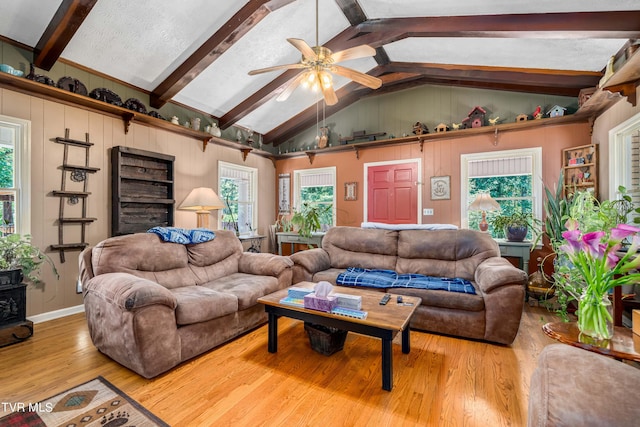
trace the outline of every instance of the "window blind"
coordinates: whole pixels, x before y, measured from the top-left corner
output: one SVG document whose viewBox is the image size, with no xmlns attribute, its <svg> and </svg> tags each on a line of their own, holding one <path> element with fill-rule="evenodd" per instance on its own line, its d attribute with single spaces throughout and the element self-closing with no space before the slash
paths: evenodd
<svg viewBox="0 0 640 427">
<path fill-rule="evenodd" d="M 518 157 L 511 157 L 494 159 L 478 160 L 472 160 L 468 162 L 469 172 L 469 178 L 476 178 L 500 176 L 527 175 L 531 175 L 533 161 L 531 156 L 522 156 Z"/>
<path fill-rule="evenodd" d="M 333 174 L 326 172 L 318 172 L 320 173 L 315 173 L 301 174 L 300 179 L 300 184 L 302 188 L 307 187 L 333 186 Z"/>
<path fill-rule="evenodd" d="M 640 128 L 637 128 L 630 133 L 630 140 L 631 156 L 630 154 L 631 165 L 630 188 L 626 188 L 633 201 L 634 205 L 640 205 Z"/>
</svg>

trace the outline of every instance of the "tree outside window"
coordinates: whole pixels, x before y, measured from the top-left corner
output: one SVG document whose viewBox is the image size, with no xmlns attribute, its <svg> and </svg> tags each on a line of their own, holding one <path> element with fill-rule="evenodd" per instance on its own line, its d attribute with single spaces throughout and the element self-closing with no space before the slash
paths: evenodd
<svg viewBox="0 0 640 427">
<path fill-rule="evenodd" d="M 256 203 L 256 197 L 255 184 L 257 173 L 256 168 L 249 168 L 228 163 L 220 162 L 219 173 L 219 196 L 227 206 L 221 211 L 220 226 L 223 229 L 235 230 L 241 234 L 245 234 L 249 233 L 253 230 L 257 230 Z"/>
<path fill-rule="evenodd" d="M 0 210 L 2 215 L 0 222 L 0 235 L 12 234 L 15 230 L 15 187 L 15 155 L 14 148 L 4 145 L 0 145 Z"/>
</svg>

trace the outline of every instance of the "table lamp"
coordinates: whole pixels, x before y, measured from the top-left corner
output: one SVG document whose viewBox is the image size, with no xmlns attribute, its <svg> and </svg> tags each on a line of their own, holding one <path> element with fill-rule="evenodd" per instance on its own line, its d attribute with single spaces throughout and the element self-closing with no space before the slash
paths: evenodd
<svg viewBox="0 0 640 427">
<path fill-rule="evenodd" d="M 501 209 L 498 203 L 487 193 L 478 193 L 475 199 L 469 206 L 469 210 L 482 212 L 482 217 L 481 221 L 479 225 L 479 229 L 485 233 L 488 229 L 488 224 L 486 220 L 486 211 L 495 211 Z"/>
<path fill-rule="evenodd" d="M 225 206 L 216 193 L 210 188 L 200 187 L 192 190 L 179 207 L 178 209 L 196 211 L 197 217 L 197 228 L 209 228 L 209 221 L 210 211 L 224 208 Z"/>
</svg>

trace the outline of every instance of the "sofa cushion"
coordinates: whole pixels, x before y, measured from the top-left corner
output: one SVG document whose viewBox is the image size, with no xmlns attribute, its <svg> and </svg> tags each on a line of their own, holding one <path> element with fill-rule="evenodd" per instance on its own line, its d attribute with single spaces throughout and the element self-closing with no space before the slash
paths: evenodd
<svg viewBox="0 0 640 427">
<path fill-rule="evenodd" d="M 151 233 L 138 233 L 129 235 L 108 238 L 97 244 L 92 251 L 91 263 L 93 274 L 97 276 L 102 274 L 119 272 L 128 273 L 160 284 L 169 289 L 179 287 L 196 285 L 196 278 L 188 265 L 188 257 L 185 245 L 161 241 L 158 235 Z"/>
<path fill-rule="evenodd" d="M 531 379 L 528 408 L 528 427 L 557 426 L 637 426 L 640 418 L 640 395 L 636 392 L 640 381 L 640 370 L 617 360 L 582 349 L 563 344 L 552 344 L 545 347 L 539 357 L 537 366 Z"/>
<path fill-rule="evenodd" d="M 196 284 L 201 285 L 215 280 L 222 277 L 238 272 L 238 262 L 243 253 L 242 244 L 233 231 L 226 230 L 217 230 L 215 239 L 202 243 L 189 245 L 185 245 L 190 269 L 196 278 Z"/>
<path fill-rule="evenodd" d="M 331 268 L 326 270 L 320 271 L 316 273 L 312 276 L 312 281 L 316 282 L 323 281 L 327 281 L 335 285 L 338 275 L 344 272 L 346 270 L 343 268 Z"/>
<path fill-rule="evenodd" d="M 421 305 L 427 306 L 466 311 L 481 311 L 485 309 L 484 300 L 476 289 L 476 295 L 457 292 L 453 292 L 441 290 L 418 289 L 406 288 L 393 288 L 388 291 L 397 294 L 420 297 L 422 300 Z M 475 283 L 472 283 L 475 288 Z"/>
<path fill-rule="evenodd" d="M 203 286 L 187 286 L 170 290 L 177 300 L 176 315 L 176 321 L 178 325 L 184 325 L 202 322 L 234 313 L 238 310 L 238 299 L 235 295 L 216 291 Z"/>
<path fill-rule="evenodd" d="M 473 281 L 476 268 L 482 262 L 491 257 L 500 256 L 499 247 L 489 234 L 471 230 L 403 230 L 398 233 L 398 254 L 397 265 L 394 269 L 399 273 L 414 273 L 438 277 L 461 278 Z"/>
<path fill-rule="evenodd" d="M 398 232 L 380 229 L 365 229 L 339 226 L 330 228 L 324 236 L 322 247 L 328 254 L 331 261 L 331 267 L 336 268 L 358 267 L 365 268 L 395 269 L 397 250 L 397 242 Z"/>
<path fill-rule="evenodd" d="M 242 273 L 234 273 L 207 283 L 202 286 L 224 293 L 232 294 L 237 297 L 238 303 L 238 310 L 244 310 L 257 304 L 257 299 L 268 294 L 279 290 L 278 281 L 277 277 L 267 276 L 260 276 Z"/>
</svg>

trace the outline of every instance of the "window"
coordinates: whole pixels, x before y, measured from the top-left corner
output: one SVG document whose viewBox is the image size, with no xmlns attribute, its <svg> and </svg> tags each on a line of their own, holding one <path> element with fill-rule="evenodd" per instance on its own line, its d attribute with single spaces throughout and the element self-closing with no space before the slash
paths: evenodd
<svg viewBox="0 0 640 427">
<path fill-rule="evenodd" d="M 498 203 L 501 207 L 500 214 L 507 214 L 517 211 L 528 213 L 533 213 L 536 218 L 540 219 L 542 215 L 541 196 L 542 198 L 541 164 L 542 148 L 536 148 L 461 155 L 461 196 L 461 210 L 462 228 L 477 229 L 481 218 L 481 212 L 468 210 L 468 206 L 474 200 L 477 193 L 488 192 Z M 490 226 L 489 231 L 493 237 L 503 237 L 502 230 L 495 231 Z M 491 218 L 492 213 L 488 212 L 486 217 Z"/>
<path fill-rule="evenodd" d="M 257 215 L 258 210 L 257 203 L 257 191 L 256 187 L 257 179 L 257 169 L 219 161 L 218 165 L 219 173 L 218 193 L 223 202 L 228 205 L 219 216 L 219 228 L 224 229 L 234 230 L 236 225 L 240 234 L 245 234 L 250 233 L 252 229 L 256 229 L 258 224 Z"/>
<path fill-rule="evenodd" d="M 322 229 L 325 230 L 335 225 L 336 187 L 336 167 L 299 170 L 294 170 L 294 205 L 296 210 L 299 210 L 305 203 L 310 206 L 333 206 L 321 218 Z"/>
<path fill-rule="evenodd" d="M 618 187 L 622 185 L 627 189 L 627 193 L 631 196 L 635 206 L 640 205 L 640 114 L 638 114 L 610 131 L 609 134 L 609 162 L 610 178 L 609 199 L 615 199 L 618 194 Z"/>
<path fill-rule="evenodd" d="M 0 223 L 0 234 L 4 235 L 13 233 L 30 234 L 30 122 L 0 115 L 0 210 L 1 214 Z"/>
</svg>

